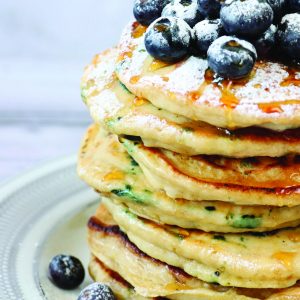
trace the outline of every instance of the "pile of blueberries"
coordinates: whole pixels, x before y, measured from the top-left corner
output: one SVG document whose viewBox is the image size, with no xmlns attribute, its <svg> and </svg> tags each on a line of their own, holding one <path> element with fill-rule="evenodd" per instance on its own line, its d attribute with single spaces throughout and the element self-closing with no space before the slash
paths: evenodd
<svg viewBox="0 0 300 300">
<path fill-rule="evenodd" d="M 145 35 L 145 45 L 148 53 L 158 60 L 169 63 L 175 63 L 183 59 L 188 55 L 207 56 L 209 66 L 219 78 L 237 79 L 245 77 L 251 72 L 258 57 L 263 58 L 273 54 L 274 50 L 283 57 L 288 57 L 289 61 L 296 64 L 300 64 L 300 0 L 168 0 L 135 0 L 133 12 L 137 21 L 144 26 L 149 26 Z"/>
</svg>

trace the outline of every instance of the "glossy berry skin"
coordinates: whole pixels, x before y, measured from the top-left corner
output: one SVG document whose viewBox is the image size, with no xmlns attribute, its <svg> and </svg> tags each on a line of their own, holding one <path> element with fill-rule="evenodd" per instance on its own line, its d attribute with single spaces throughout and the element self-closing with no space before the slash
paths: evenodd
<svg viewBox="0 0 300 300">
<path fill-rule="evenodd" d="M 194 28 L 194 47 L 198 53 L 206 54 L 209 47 L 214 41 L 223 35 L 224 31 L 220 19 L 217 19 L 213 20 L 204 20 L 198 23 Z"/>
<path fill-rule="evenodd" d="M 203 18 L 198 9 L 197 0 L 174 0 L 163 9 L 162 16 L 167 17 L 177 17 L 182 19 L 186 22 L 192 27 L 201 20 L 203 19 Z"/>
<path fill-rule="evenodd" d="M 133 13 L 136 20 L 141 24 L 145 26 L 147 26 L 160 17 L 164 6 L 170 2 L 169 0 L 135 0 L 134 4 Z"/>
<path fill-rule="evenodd" d="M 116 300 L 116 299 L 110 287 L 104 284 L 98 283 L 93 283 L 84 289 L 80 294 L 77 300 Z"/>
<path fill-rule="evenodd" d="M 299 62 L 300 60 L 300 14 L 298 13 L 292 13 L 294 14 L 289 14 L 284 16 L 278 28 L 277 38 L 281 49 L 291 58 L 294 59 Z"/>
<path fill-rule="evenodd" d="M 240 37 L 250 38 L 254 38 L 258 36 L 264 32 L 269 28 L 272 23 L 274 16 L 273 10 L 268 3 L 262 0 L 227 0 L 221 9 L 220 16 L 223 25 L 226 32 L 230 35 L 236 35 Z"/>
<path fill-rule="evenodd" d="M 300 14 L 300 0 L 288 0 L 288 5 L 289 11 L 294 12 L 299 12 Z"/>
<path fill-rule="evenodd" d="M 273 11 L 274 15 L 273 23 L 278 24 L 281 20 L 282 17 L 284 13 L 285 5 L 285 0 L 266 0 L 267 2 L 271 7 Z"/>
<path fill-rule="evenodd" d="M 217 76 L 228 79 L 238 79 L 242 78 L 246 76 L 250 73 L 254 66 L 257 56 L 256 50 L 252 44 L 246 41 L 233 37 L 227 36 L 223 36 L 216 40 L 212 44 L 208 50 L 208 64 L 211 69 L 215 72 Z"/>
<path fill-rule="evenodd" d="M 198 8 L 201 14 L 206 18 L 218 18 L 220 14 L 221 4 L 222 3 L 218 0 L 198 0 Z"/>
<path fill-rule="evenodd" d="M 72 256 L 64 255 L 56 255 L 51 261 L 49 265 L 49 274 L 50 278 L 54 284 L 60 288 L 68 290 L 77 288 L 84 280 L 85 272 L 83 267 L 80 261 L 76 258 Z"/>
<path fill-rule="evenodd" d="M 276 38 L 277 28 L 276 26 L 272 24 L 267 31 L 266 31 L 257 39 L 253 42 L 253 44 L 255 47 L 259 57 L 265 57 L 274 46 L 276 42 Z"/>
<path fill-rule="evenodd" d="M 184 21 L 178 18 L 166 17 L 162 17 L 154 22 L 147 30 L 145 36 L 145 46 L 148 53 L 156 59 L 169 63 L 174 63 L 180 61 L 188 55 L 192 37 L 191 29 L 188 24 Z"/>
</svg>

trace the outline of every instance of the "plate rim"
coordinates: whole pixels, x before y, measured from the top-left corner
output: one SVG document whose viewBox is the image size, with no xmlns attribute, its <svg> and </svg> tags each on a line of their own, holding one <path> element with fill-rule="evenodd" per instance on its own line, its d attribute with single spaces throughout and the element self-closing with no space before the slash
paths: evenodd
<svg viewBox="0 0 300 300">
<path fill-rule="evenodd" d="M 16 188 L 18 189 L 23 187 L 27 185 L 35 179 L 39 178 L 46 174 L 69 166 L 76 163 L 77 158 L 77 154 L 70 154 L 72 155 L 67 155 L 60 157 L 52 159 L 46 162 L 42 162 L 33 167 L 28 170 L 22 172 L 12 177 L 7 179 L 0 183 L 0 212 L 1 210 L 1 205 L 10 194 L 14 192 Z"/>
<path fill-rule="evenodd" d="M 1 246 L 0 267 L 0 298 L 4 297 L 13 300 L 17 300 L 26 299 L 18 278 L 17 267 L 17 259 L 22 251 L 20 247 L 26 235 L 21 235 L 30 229 L 31 225 L 36 223 L 34 217 L 39 215 L 45 208 L 50 207 L 68 195 L 75 195 L 74 191 L 87 189 L 87 186 L 78 178 L 76 170 L 76 166 L 77 154 L 58 158 L 42 164 L 7 181 L 0 184 L 0 242 Z M 36 272 L 33 265 L 28 270 L 28 276 L 33 275 L 32 280 L 36 282 L 35 277 Z M 33 252 L 37 253 L 38 249 L 34 249 Z M 75 178 L 79 180 L 75 184 Z M 32 299 L 44 299 L 35 297 Z M 67 188 L 61 188 L 62 186 Z"/>
</svg>

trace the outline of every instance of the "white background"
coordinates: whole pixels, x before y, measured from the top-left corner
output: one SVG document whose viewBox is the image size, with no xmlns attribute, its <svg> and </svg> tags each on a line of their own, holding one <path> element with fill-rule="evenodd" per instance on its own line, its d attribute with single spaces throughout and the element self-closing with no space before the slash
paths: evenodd
<svg viewBox="0 0 300 300">
<path fill-rule="evenodd" d="M 0 182 L 9 178 L 44 161 L 76 152 L 85 129 L 92 122 L 80 98 L 79 82 L 84 66 L 92 59 L 93 55 L 117 43 L 123 27 L 132 17 L 132 0 L 53 0 L 49 1 L 37 0 L 10 0 L 0 2 Z"/>
</svg>

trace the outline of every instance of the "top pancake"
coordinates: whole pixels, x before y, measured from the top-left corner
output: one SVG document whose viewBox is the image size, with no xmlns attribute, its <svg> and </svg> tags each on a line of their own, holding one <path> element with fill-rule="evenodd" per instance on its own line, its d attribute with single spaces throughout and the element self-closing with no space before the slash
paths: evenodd
<svg viewBox="0 0 300 300">
<path fill-rule="evenodd" d="M 131 135 L 141 137 L 146 146 L 163 148 L 187 155 L 194 155 L 201 154 L 237 157 L 267 156 L 274 157 L 281 156 L 291 153 L 300 153 L 300 129 L 287 130 L 281 133 L 266 129 L 253 127 L 234 130 L 219 128 L 200 121 L 193 121 L 187 118 L 156 107 L 148 101 L 129 92 L 117 78 L 115 74 L 116 60 L 118 53 L 117 49 L 110 49 L 96 56 L 93 61 L 86 69 L 81 82 L 82 96 L 84 101 L 87 105 L 95 122 L 99 123 L 109 131 L 119 135 Z"/>
<path fill-rule="evenodd" d="M 128 89 L 137 96 L 146 98 L 156 106 L 177 114 L 185 116 L 193 120 L 203 121 L 215 126 L 232 129 L 243 127 L 256 126 L 268 128 L 279 131 L 287 129 L 300 127 L 300 71 L 275 62 L 257 62 L 249 78 L 238 81 L 224 81 L 218 84 L 214 83 L 212 74 L 207 69 L 207 62 L 204 58 L 191 57 L 177 64 L 167 65 L 153 59 L 147 52 L 144 45 L 144 33 L 146 28 L 135 22 L 128 25 L 121 37 L 119 63 L 116 72 L 121 82 L 125 84 Z"/>
</svg>

